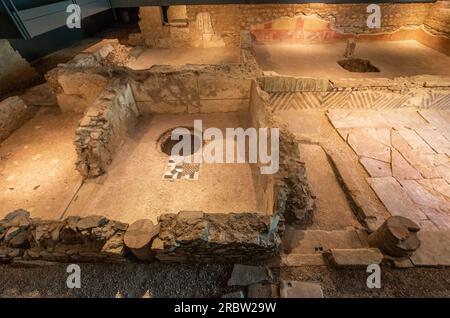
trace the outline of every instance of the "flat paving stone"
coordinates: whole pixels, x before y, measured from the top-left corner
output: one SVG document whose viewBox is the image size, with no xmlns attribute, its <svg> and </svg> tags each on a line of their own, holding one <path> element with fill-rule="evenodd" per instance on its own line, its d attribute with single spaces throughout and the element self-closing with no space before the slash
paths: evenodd
<svg viewBox="0 0 450 318">
<path fill-rule="evenodd" d="M 392 169 L 392 176 L 398 180 L 412 180 L 423 179 L 420 173 L 406 161 L 406 159 L 396 150 L 392 148 L 392 163 L 391 161 Z"/>
<path fill-rule="evenodd" d="M 278 285 L 274 284 L 263 284 L 257 283 L 259 284 L 253 284 L 249 286 L 248 287 L 248 295 L 247 293 L 248 298 L 278 298 L 279 296 L 279 289 Z"/>
<path fill-rule="evenodd" d="M 221 298 L 245 298 L 244 295 L 243 291 L 235 291 L 237 292 L 233 292 L 222 295 Z"/>
<path fill-rule="evenodd" d="M 450 202 L 440 196 L 434 195 L 431 193 L 418 182 L 414 180 L 400 180 L 399 182 L 406 191 L 411 199 L 417 204 L 423 206 L 428 207 L 445 212 L 450 213 Z"/>
<path fill-rule="evenodd" d="M 449 132 L 450 130 L 450 111 L 446 110 L 421 110 L 420 109 L 419 114 L 427 120 L 434 127 L 442 132 Z"/>
<path fill-rule="evenodd" d="M 398 215 L 403 216 L 412 220 L 420 225 L 422 220 L 426 220 L 427 219 L 424 213 L 420 209 L 411 199 L 395 178 L 391 177 L 384 177 L 382 178 L 368 178 L 367 180 L 387 209 L 392 215 Z"/>
<path fill-rule="evenodd" d="M 390 147 L 376 140 L 371 138 L 366 134 L 360 132 L 352 131 L 348 137 L 348 143 L 358 155 L 386 162 L 388 163 L 391 162 L 391 152 Z"/>
<path fill-rule="evenodd" d="M 419 249 L 411 256 L 411 260 L 415 266 L 450 266 L 450 231 L 446 230 L 447 231 L 419 231 L 418 236 L 421 241 L 421 245 Z"/>
<path fill-rule="evenodd" d="M 411 129 L 399 129 L 398 132 L 407 142 L 413 150 L 418 152 L 421 153 L 431 154 L 435 153 L 431 147 L 413 130 Z"/>
<path fill-rule="evenodd" d="M 309 282 L 293 281 L 281 281 L 280 286 L 280 297 L 283 298 L 324 298 L 323 292 L 320 284 L 316 283 Z"/>
<path fill-rule="evenodd" d="M 392 176 L 391 166 L 389 163 L 374 159 L 365 157 L 361 157 L 360 162 L 364 167 L 368 173 L 371 177 L 385 177 Z"/>
</svg>

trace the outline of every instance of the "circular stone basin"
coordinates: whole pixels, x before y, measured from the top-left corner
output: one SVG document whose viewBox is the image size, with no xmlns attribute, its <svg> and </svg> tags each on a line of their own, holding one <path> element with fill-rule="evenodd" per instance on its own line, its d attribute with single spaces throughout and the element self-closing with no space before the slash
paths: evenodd
<svg viewBox="0 0 450 318">
<path fill-rule="evenodd" d="M 340 66 L 348 71 L 353 72 L 365 73 L 368 72 L 380 72 L 380 71 L 376 66 L 372 65 L 370 61 L 365 59 L 354 58 L 350 58 L 348 59 L 337 61 Z"/>
<path fill-rule="evenodd" d="M 158 147 L 160 151 L 169 156 L 173 155 L 184 156 L 184 157 L 189 156 L 193 154 L 198 150 L 199 146 L 195 147 L 195 141 L 197 141 L 200 146 L 199 138 L 194 135 L 194 129 L 191 127 L 176 127 L 170 129 L 162 134 L 158 139 Z M 182 148 L 179 153 L 172 154 L 173 147 L 182 140 L 185 138 L 190 138 L 191 146 L 188 153 L 184 153 Z M 174 130 L 178 128 L 183 128 L 189 130 L 189 134 L 181 136 L 179 140 L 172 140 L 171 138 L 173 129 Z"/>
</svg>

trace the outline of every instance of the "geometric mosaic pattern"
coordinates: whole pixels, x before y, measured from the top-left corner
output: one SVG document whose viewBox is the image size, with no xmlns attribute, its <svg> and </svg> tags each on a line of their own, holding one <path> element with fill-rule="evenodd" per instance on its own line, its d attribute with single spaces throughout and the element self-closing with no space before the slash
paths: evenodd
<svg viewBox="0 0 450 318">
<path fill-rule="evenodd" d="M 163 180 L 198 180 L 199 176 L 200 164 L 190 163 L 184 163 L 182 159 L 180 160 L 176 160 L 171 156 L 165 171 L 163 175 Z"/>
<path fill-rule="evenodd" d="M 415 92 L 397 93 L 382 91 L 375 91 L 371 90 L 363 91 L 350 91 L 341 91 L 319 92 L 274 93 L 270 94 L 270 104 L 275 111 L 309 109 L 331 109 L 335 108 L 358 109 L 390 109 L 406 107 L 428 108 L 439 109 L 450 109 L 450 92 L 437 92 L 433 90 Z"/>
</svg>

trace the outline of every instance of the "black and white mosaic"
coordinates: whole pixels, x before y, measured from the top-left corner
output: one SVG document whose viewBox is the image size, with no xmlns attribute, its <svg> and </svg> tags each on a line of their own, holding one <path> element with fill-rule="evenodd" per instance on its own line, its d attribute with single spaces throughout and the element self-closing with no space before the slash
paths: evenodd
<svg viewBox="0 0 450 318">
<path fill-rule="evenodd" d="M 184 162 L 182 158 L 175 159 L 172 155 L 169 159 L 169 162 L 164 173 L 163 178 L 165 180 L 181 180 L 179 179 L 188 180 L 198 180 L 199 176 L 200 164 Z"/>
</svg>

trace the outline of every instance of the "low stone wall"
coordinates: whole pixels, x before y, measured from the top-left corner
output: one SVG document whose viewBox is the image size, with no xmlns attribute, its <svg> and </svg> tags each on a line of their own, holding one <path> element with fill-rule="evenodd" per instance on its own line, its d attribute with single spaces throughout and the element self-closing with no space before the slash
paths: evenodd
<svg viewBox="0 0 450 318">
<path fill-rule="evenodd" d="M 121 146 L 127 135 L 128 130 L 134 126 L 139 114 L 131 90 L 130 85 L 120 80 L 111 83 L 105 91 L 101 94 L 87 111 L 82 119 L 76 131 L 75 144 L 78 156 L 77 168 L 84 177 L 97 177 L 105 172 L 106 166 L 110 164 L 117 149 Z"/>
<path fill-rule="evenodd" d="M 305 165 L 299 161 L 299 144 L 294 135 L 292 134 L 278 122 L 273 118 L 273 110 L 270 100 L 270 96 L 260 87 L 259 83 L 261 79 L 258 81 L 254 80 L 252 84 L 250 108 L 254 127 L 260 128 L 271 127 L 279 127 L 280 131 L 280 154 L 280 165 L 278 174 L 261 176 L 262 180 L 265 185 L 263 203 L 273 209 L 275 215 L 279 215 L 282 221 L 304 225 L 311 223 L 315 206 L 314 200 L 307 179 Z"/>
<path fill-rule="evenodd" d="M 0 39 L 0 97 L 4 94 L 24 88 L 36 81 L 39 77 L 37 73 L 26 60 L 21 57 L 19 53 L 12 48 L 8 40 L 4 39 Z"/>
<path fill-rule="evenodd" d="M 160 216 L 158 230 L 152 238 L 147 252 L 150 257 L 146 258 L 163 262 L 234 262 L 238 261 L 252 262 L 272 257 L 279 252 L 280 240 L 278 223 L 279 218 L 257 213 L 208 214 L 201 212 L 181 212 L 177 214 L 167 214 Z M 61 221 L 48 221 L 31 218 L 28 211 L 18 210 L 7 215 L 0 223 L 0 263 L 14 263 L 20 265 L 51 265 L 45 262 L 120 262 L 137 260 L 123 242 L 129 225 L 99 216 L 90 216 L 83 218 L 73 216 Z"/>
<path fill-rule="evenodd" d="M 20 97 L 15 96 L 6 99 L 0 102 L 0 142 L 4 141 L 9 135 L 17 129 L 21 127 L 30 117 L 32 111 L 24 102 Z"/>
</svg>

